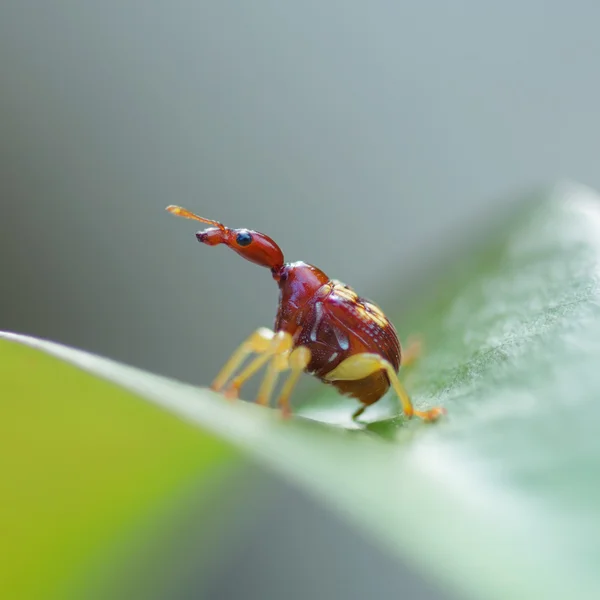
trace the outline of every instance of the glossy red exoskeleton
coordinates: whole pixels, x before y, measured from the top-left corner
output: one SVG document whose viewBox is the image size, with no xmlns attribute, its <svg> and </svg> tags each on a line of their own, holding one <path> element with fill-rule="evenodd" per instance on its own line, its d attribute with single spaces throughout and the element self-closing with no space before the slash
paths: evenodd
<svg viewBox="0 0 600 600">
<path fill-rule="evenodd" d="M 407 417 L 415 415 L 429 421 L 437 419 L 445 411 L 439 407 L 417 412 L 397 375 L 403 355 L 395 328 L 378 306 L 356 294 L 352 288 L 336 280 L 332 280 L 320 269 L 302 262 L 285 263 L 282 251 L 272 239 L 261 233 L 246 229 L 231 229 L 218 222 L 200 217 L 181 207 L 169 206 L 166 210 L 175 215 L 203 222 L 212 227 L 196 233 L 197 240 L 209 246 L 224 244 L 249 261 L 269 269 L 280 290 L 279 304 L 274 329 L 260 328 L 241 344 L 226 363 L 211 385 L 214 390 L 225 392 L 230 397 L 236 397 L 243 383 L 266 364 L 266 372 L 258 393 L 257 403 L 268 405 L 279 373 L 289 369 L 291 373 L 281 390 L 278 401 L 285 415 L 291 414 L 289 400 L 291 392 L 301 373 L 305 371 L 334 386 L 342 393 L 356 398 L 362 405 L 353 415 L 354 419 L 384 395 L 391 385 L 397 394 Z M 242 369 L 243 363 L 254 353 L 254 358 Z"/>
</svg>

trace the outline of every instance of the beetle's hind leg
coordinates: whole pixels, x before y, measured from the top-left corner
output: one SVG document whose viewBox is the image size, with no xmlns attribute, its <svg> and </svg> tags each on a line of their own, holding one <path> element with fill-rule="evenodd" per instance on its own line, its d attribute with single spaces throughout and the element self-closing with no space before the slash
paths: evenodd
<svg viewBox="0 0 600 600">
<path fill-rule="evenodd" d="M 402 352 L 402 357 L 401 366 L 406 367 L 412 365 L 419 360 L 423 353 L 423 339 L 419 336 L 412 336 L 407 339 L 406 348 Z"/>
<path fill-rule="evenodd" d="M 408 394 L 401 383 L 392 364 L 380 355 L 371 353 L 361 353 L 349 357 L 343 361 L 332 371 L 325 376 L 328 381 L 345 380 L 351 381 L 362 379 L 378 371 L 384 370 L 393 388 L 400 400 L 404 412 L 409 419 L 414 415 L 426 421 L 434 421 L 445 413 L 445 409 L 437 407 L 424 411 L 415 410 Z M 354 419 L 362 413 L 363 406 L 352 415 Z"/>
</svg>

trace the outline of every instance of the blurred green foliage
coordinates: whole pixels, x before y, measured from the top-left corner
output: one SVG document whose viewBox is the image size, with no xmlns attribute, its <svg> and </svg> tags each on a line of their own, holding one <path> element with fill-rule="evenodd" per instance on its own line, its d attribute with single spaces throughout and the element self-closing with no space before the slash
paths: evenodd
<svg viewBox="0 0 600 600">
<path fill-rule="evenodd" d="M 474 598 L 593 598 L 600 586 L 600 479 L 600 440 L 595 429 L 600 419 L 600 201 L 586 188 L 564 187 L 539 202 L 527 203 L 513 218 L 495 224 L 495 234 L 449 258 L 411 315 L 405 315 L 402 328 L 423 333 L 426 355 L 404 378 L 417 406 L 446 405 L 449 417 L 432 426 L 398 417 L 395 400 L 390 396 L 365 412 L 366 427 L 359 431 L 349 418 L 355 405 L 326 388 L 301 405 L 298 418 L 284 423 L 275 412 L 245 403 L 228 403 L 215 394 L 54 344 L 10 335 L 0 343 L 0 378 L 3 392 L 0 443 L 4 459 L 1 526 L 11 551 L 4 581 L 12 590 L 41 591 L 88 567 L 92 556 L 109 552 L 116 537 L 129 535 L 166 498 L 179 492 L 186 481 L 219 468 L 237 455 L 251 457 L 311 492 L 388 550 L 407 561 L 431 579 Z M 197 424 L 197 430 L 168 413 Z"/>
<path fill-rule="evenodd" d="M 71 592 L 77 597 L 75 580 L 118 551 L 124 540 L 143 540 L 142 533 L 156 524 L 153 520 L 167 510 L 166 506 L 201 475 L 207 486 L 218 486 L 222 472 L 236 455 L 226 444 L 146 402 L 120 387 L 23 345 L 0 340 L 1 417 L 0 422 L 0 450 L 2 469 L 0 524 L 1 538 L 0 596 L 4 598 L 63 598 Z"/>
</svg>

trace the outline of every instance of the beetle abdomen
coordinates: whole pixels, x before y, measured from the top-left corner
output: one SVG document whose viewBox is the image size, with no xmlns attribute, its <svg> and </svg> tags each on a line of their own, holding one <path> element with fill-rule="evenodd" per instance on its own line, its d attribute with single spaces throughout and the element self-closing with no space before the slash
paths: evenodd
<svg viewBox="0 0 600 600">
<path fill-rule="evenodd" d="M 349 380 L 327 381 L 326 383 L 333 385 L 343 394 L 356 398 L 363 404 L 368 405 L 375 403 L 386 393 L 390 386 L 390 383 L 386 375 L 383 371 L 379 371 L 359 380 Z"/>
<path fill-rule="evenodd" d="M 394 327 L 377 306 L 368 300 L 360 297 L 350 288 L 337 281 L 330 281 L 320 289 L 299 317 L 298 328 L 294 337 L 296 346 L 306 346 L 311 352 L 311 360 L 306 370 L 323 380 L 336 386 L 341 392 L 355 397 L 365 404 L 370 404 L 378 400 L 389 388 L 389 380 L 382 370 L 361 379 L 338 381 L 328 381 L 324 378 L 349 356 L 364 353 L 373 353 L 382 356 L 398 370 L 401 357 L 400 345 Z"/>
</svg>

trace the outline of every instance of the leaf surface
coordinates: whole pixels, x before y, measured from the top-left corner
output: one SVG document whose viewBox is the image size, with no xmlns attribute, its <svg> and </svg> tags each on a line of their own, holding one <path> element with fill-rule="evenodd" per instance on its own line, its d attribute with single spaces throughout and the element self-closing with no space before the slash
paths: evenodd
<svg viewBox="0 0 600 600">
<path fill-rule="evenodd" d="M 201 463 L 201 444 L 207 432 L 308 490 L 390 551 L 411 562 L 428 577 L 474 598 L 596 598 L 600 587 L 600 439 L 596 431 L 600 420 L 600 202 L 595 194 L 584 187 L 564 186 L 542 201 L 526 204 L 513 219 L 498 224 L 494 235 L 458 256 L 451 256 L 444 271 L 405 323 L 423 335 L 426 351 L 421 361 L 403 378 L 418 406 L 444 405 L 449 417 L 432 426 L 394 416 L 393 398 L 384 399 L 364 413 L 369 422 L 365 431 L 350 430 L 353 402 L 325 389 L 303 404 L 298 417 L 286 423 L 273 411 L 243 402 L 229 403 L 216 394 L 53 343 L 4 333 L 0 356 L 9 356 L 13 370 L 28 365 L 42 395 L 57 394 L 68 400 L 60 412 L 67 424 L 76 402 L 87 402 L 68 381 L 76 372 L 82 386 L 86 377 L 73 369 L 57 380 L 60 362 L 42 356 L 39 350 L 120 386 L 101 391 L 117 412 L 125 394 L 145 399 L 199 427 L 198 448 L 188 427 L 177 442 L 178 431 L 168 431 L 170 441 Z M 126 428 L 136 421 L 139 405 L 130 415 L 121 415 Z M 19 468 L 8 473 L 20 477 Z"/>
</svg>

